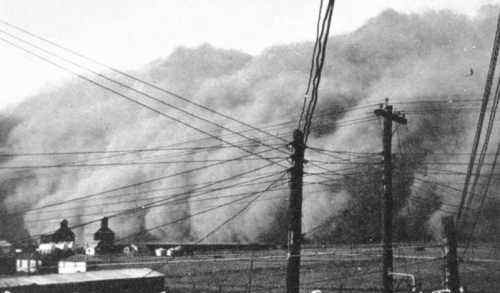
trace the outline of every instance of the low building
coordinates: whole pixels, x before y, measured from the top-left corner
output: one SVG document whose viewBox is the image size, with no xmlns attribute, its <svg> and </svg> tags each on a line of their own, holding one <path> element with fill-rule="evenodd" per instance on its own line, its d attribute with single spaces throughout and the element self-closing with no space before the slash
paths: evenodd
<svg viewBox="0 0 500 293">
<path fill-rule="evenodd" d="M 103 261 L 98 258 L 91 256 L 83 255 L 77 254 L 79 255 L 74 255 L 59 261 L 58 264 L 58 274 L 78 273 L 87 272 L 87 271 L 96 269 L 97 265 Z"/>
<path fill-rule="evenodd" d="M 32 292 L 43 293 L 65 293 L 69 292 L 92 293 L 159 293 L 164 291 L 164 275 L 148 268 L 141 268 L 137 269 L 123 269 L 94 271 L 81 273 L 65 274 L 53 274 L 43 275 L 23 276 L 0 278 L 0 292 L 11 291 L 9 292 L 24 293 Z"/>
<path fill-rule="evenodd" d="M 17 254 L 15 258 L 16 268 L 16 272 L 21 273 L 29 273 L 27 274 L 37 273 L 40 269 L 42 265 L 42 261 L 40 259 L 38 255 L 29 253 L 20 253 L 22 254 Z"/>
</svg>

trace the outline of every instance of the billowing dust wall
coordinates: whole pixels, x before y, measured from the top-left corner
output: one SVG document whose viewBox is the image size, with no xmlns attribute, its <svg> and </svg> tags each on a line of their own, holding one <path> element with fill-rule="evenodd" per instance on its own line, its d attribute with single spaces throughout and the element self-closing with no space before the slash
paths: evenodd
<svg viewBox="0 0 500 293">
<path fill-rule="evenodd" d="M 309 149 L 306 154 L 311 163 L 307 164 L 305 182 L 323 182 L 323 188 L 318 189 L 316 184 L 305 184 L 304 225 L 305 232 L 322 223 L 327 224 L 308 237 L 328 241 L 373 241 L 379 238 L 380 158 L 373 154 L 381 151 L 381 130 L 379 121 L 358 121 L 373 117 L 373 109 L 388 97 L 398 110 L 406 111 L 409 125 L 399 129 L 393 142 L 396 156 L 395 189 L 397 212 L 396 226 L 399 239 L 419 239 L 439 232 L 440 216 L 456 209 L 460 193 L 440 186 L 440 182 L 460 189 L 471 143 L 494 35 L 496 6 L 482 8 L 473 19 L 447 11 L 405 14 L 389 10 L 370 20 L 361 28 L 350 34 L 333 37 L 330 41 L 320 94 L 317 117 L 309 144 L 314 147 L 352 152 L 329 157 Z M 187 215 L 227 202 L 232 194 L 264 189 L 266 184 L 244 185 L 211 194 L 207 200 L 191 191 L 193 186 L 222 179 L 267 164 L 261 160 L 240 160 L 126 189 L 44 209 L 36 208 L 202 166 L 209 160 L 226 160 L 246 154 L 236 148 L 218 147 L 202 151 L 195 149 L 221 143 L 214 140 L 194 140 L 204 135 L 85 82 L 76 79 L 32 97 L 1 115 L 0 147 L 6 153 L 56 152 L 145 149 L 176 145 L 189 150 L 125 153 L 1 157 L 1 166 L 47 166 L 34 169 L 2 169 L 0 179 L 1 236 L 12 240 L 53 231 L 63 217 L 73 225 L 78 225 L 124 209 L 136 208 L 134 213 L 110 219 L 110 225 L 120 238 L 147 230 L 140 236 L 172 241 L 190 241 L 198 239 L 234 214 L 242 205 L 230 205 L 191 218 Z M 207 44 L 194 48 L 179 48 L 166 58 L 155 61 L 133 74 L 219 111 L 261 127 L 297 119 L 302 101 L 309 68 L 312 43 L 297 43 L 268 48 L 255 57 L 236 51 L 218 49 Z M 263 196 L 246 211 L 206 241 L 276 241 L 284 238 L 287 185 L 282 183 L 269 199 Z M 160 109 L 226 140 L 246 145 L 246 149 L 256 152 L 265 150 L 214 126 L 179 113 L 163 105 L 153 104 Z M 241 125 L 220 118 L 137 83 L 125 81 L 130 85 L 232 129 L 244 129 Z M 182 193 L 182 200 L 150 209 L 141 209 L 148 197 L 159 198 Z M 99 223 L 74 229 L 81 242 L 89 240 Z M 498 228 L 494 210 L 486 210 L 489 225 L 482 225 L 483 234 Z M 270 129 L 272 133 L 290 139 L 294 123 Z M 283 142 L 255 132 L 249 134 L 275 146 Z M 56 165 L 95 165 L 117 163 L 113 166 L 49 167 Z M 262 155 L 284 159 L 284 153 L 269 152 Z M 273 174 L 279 169 L 271 167 L 255 174 Z M 332 172 L 319 176 L 309 175 L 326 172 L 317 166 L 328 167 Z M 126 89 L 125 94 L 138 99 L 145 99 Z M 122 162 L 155 162 L 159 164 L 126 164 Z M 496 146 L 499 137 L 495 134 L 491 145 Z M 491 202 L 498 203 L 498 197 L 492 196 Z"/>
</svg>

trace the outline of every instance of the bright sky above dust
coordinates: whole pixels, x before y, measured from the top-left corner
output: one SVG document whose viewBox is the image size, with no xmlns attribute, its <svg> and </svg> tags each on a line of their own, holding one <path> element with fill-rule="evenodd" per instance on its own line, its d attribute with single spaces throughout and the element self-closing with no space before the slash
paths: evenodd
<svg viewBox="0 0 500 293">
<path fill-rule="evenodd" d="M 238 49 L 256 55 L 268 46 L 313 39 L 319 0 L 156 0 L 46 0 L 42 1 L 26 0 L 0 0 L 0 19 L 25 28 L 84 54 L 121 69 L 132 69 L 169 54 L 177 46 L 194 46 L 204 43 L 209 43 L 217 47 Z M 0 41 L 0 109 L 13 104 L 45 87 L 67 79 L 69 75 Z M 499 0 L 337 0 L 333 16 L 332 34 L 339 34 L 349 32 L 359 27 L 367 20 L 389 7 L 402 12 L 424 12 L 430 9 L 447 9 L 473 16 L 481 5 L 500 2 Z M 0 25 L 0 30 L 6 29 Z"/>
</svg>

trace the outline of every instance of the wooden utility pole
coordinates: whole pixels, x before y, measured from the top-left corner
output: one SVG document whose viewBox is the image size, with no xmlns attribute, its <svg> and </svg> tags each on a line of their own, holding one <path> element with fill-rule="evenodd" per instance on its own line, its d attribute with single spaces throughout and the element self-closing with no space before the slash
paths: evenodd
<svg viewBox="0 0 500 293">
<path fill-rule="evenodd" d="M 301 228 L 302 220 L 302 196 L 303 176 L 304 156 L 305 148 L 303 131 L 296 129 L 293 134 L 293 141 L 290 145 L 294 148 L 294 153 L 291 158 L 294 164 L 290 170 L 291 176 L 290 189 L 291 189 L 289 201 L 288 224 L 288 259 L 286 283 L 287 293 L 299 293 L 300 263 L 300 255 L 302 236 Z"/>
<path fill-rule="evenodd" d="M 459 293 L 460 291 L 459 279 L 458 262 L 457 242 L 456 231 L 456 227 L 454 219 L 452 216 L 443 219 L 444 229 L 447 241 L 446 245 L 447 247 L 447 252 L 445 256 L 446 260 L 445 280 L 446 286 L 450 291 L 452 293 Z"/>
<path fill-rule="evenodd" d="M 402 116 L 393 113 L 393 106 L 388 104 L 387 99 L 384 108 L 381 104 L 381 108 L 374 111 L 375 115 L 384 118 L 383 143 L 384 171 L 383 186 L 384 193 L 383 204 L 383 219 L 382 223 L 383 229 L 383 270 L 382 279 L 384 291 L 386 293 L 393 293 L 393 281 L 391 273 L 393 272 L 393 261 L 392 238 L 393 207 L 392 186 L 392 127 L 393 121 L 400 124 L 406 124 L 407 120 Z"/>
</svg>

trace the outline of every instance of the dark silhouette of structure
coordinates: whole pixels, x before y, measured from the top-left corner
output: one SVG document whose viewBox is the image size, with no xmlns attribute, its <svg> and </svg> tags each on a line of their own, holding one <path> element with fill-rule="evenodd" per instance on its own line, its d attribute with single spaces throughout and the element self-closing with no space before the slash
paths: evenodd
<svg viewBox="0 0 500 293">
<path fill-rule="evenodd" d="M 68 222 L 65 218 L 60 224 L 60 228 L 52 234 L 52 241 L 57 243 L 58 242 L 74 242 L 75 238 L 74 234 L 68 226 Z"/>
<path fill-rule="evenodd" d="M 97 253 L 108 253 L 112 252 L 117 249 L 116 248 L 114 244 L 115 237 L 115 233 L 109 228 L 108 223 L 108 219 L 109 218 L 105 217 L 101 220 L 101 226 L 99 230 L 94 234 L 94 240 L 98 240 L 99 241 L 95 249 Z"/>
</svg>

